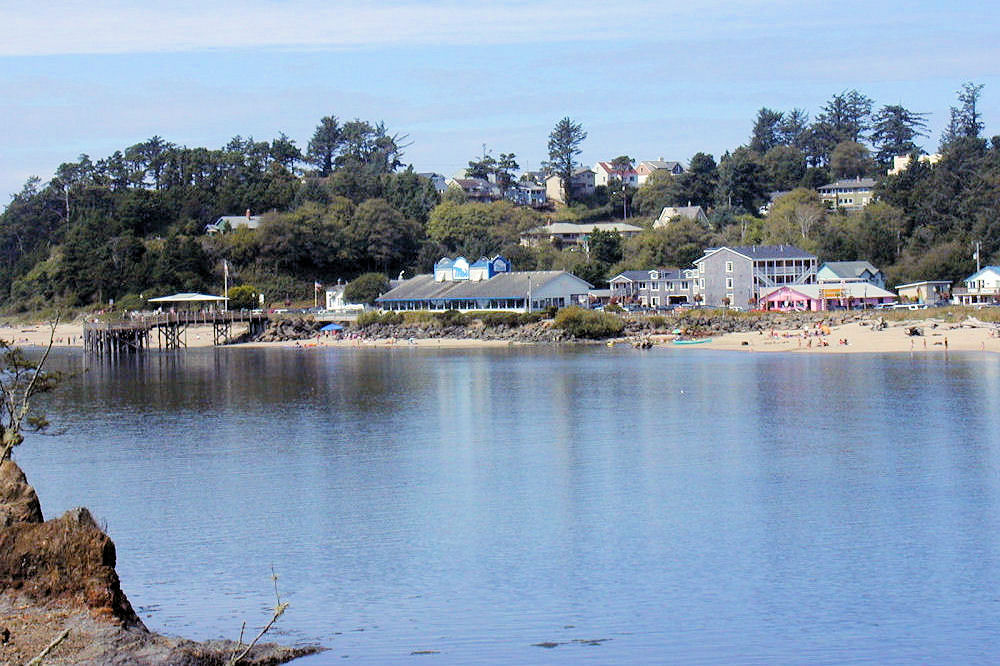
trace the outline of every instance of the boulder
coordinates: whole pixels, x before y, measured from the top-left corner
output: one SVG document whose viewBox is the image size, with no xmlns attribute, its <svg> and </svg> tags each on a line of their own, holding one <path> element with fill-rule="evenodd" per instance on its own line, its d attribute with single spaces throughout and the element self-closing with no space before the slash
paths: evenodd
<svg viewBox="0 0 1000 666">
<path fill-rule="evenodd" d="M 0 529 L 8 527 L 17 523 L 43 523 L 43 517 L 39 501 L 34 489 L 29 485 L 23 472 L 12 460 L 5 460 L 0 465 Z"/>
</svg>

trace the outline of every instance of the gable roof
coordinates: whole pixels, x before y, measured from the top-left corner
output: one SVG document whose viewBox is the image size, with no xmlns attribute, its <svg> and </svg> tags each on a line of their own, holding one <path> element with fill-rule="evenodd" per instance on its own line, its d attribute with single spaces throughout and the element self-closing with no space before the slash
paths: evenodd
<svg viewBox="0 0 1000 666">
<path fill-rule="evenodd" d="M 988 265 L 981 268 L 981 269 L 964 279 L 963 281 L 967 281 L 972 280 L 988 272 L 991 272 L 997 275 L 1000 275 L 1000 266 Z"/>
<path fill-rule="evenodd" d="M 651 273 L 656 270 L 659 274 L 659 280 L 684 279 L 683 272 L 680 268 L 655 268 L 647 270 L 633 270 L 623 271 L 609 280 L 609 282 L 622 278 L 634 282 L 651 280 Z"/>
<path fill-rule="evenodd" d="M 727 249 L 752 260 L 795 259 L 816 259 L 815 255 L 811 254 L 792 245 L 782 245 L 725 246 L 705 249 L 705 255 L 693 262 L 697 264 L 716 252 Z"/>
<path fill-rule="evenodd" d="M 621 222 L 607 223 L 600 223 L 578 224 L 563 222 L 557 222 L 544 226 L 535 228 L 522 234 L 523 235 L 543 235 L 566 234 L 588 234 L 597 231 L 604 231 L 624 233 L 638 233 L 644 230 L 640 227 Z"/>
<path fill-rule="evenodd" d="M 871 178 L 857 178 L 855 179 L 842 179 L 817 188 L 820 191 L 826 191 L 836 189 L 846 189 L 873 188 L 875 185 L 875 180 Z"/>
<path fill-rule="evenodd" d="M 819 300 L 825 291 L 830 290 L 828 286 L 820 284 L 797 284 L 791 285 L 787 284 L 761 290 L 761 300 L 783 290 L 794 292 L 814 300 Z M 868 283 L 858 282 L 853 282 L 845 284 L 838 288 L 845 292 L 847 298 L 895 298 L 895 294 Z"/>
<path fill-rule="evenodd" d="M 672 171 L 679 167 L 683 170 L 683 166 L 677 161 L 651 160 L 643 160 L 638 164 L 643 165 L 652 170 L 670 170 Z"/>
<path fill-rule="evenodd" d="M 826 262 L 818 269 L 821 271 L 825 268 L 834 273 L 837 277 L 844 278 L 860 278 L 866 271 L 874 276 L 878 274 L 879 270 L 866 261 L 836 261 L 834 262 Z"/>
<path fill-rule="evenodd" d="M 569 276 L 578 281 L 583 289 L 592 289 L 594 286 L 566 271 L 521 271 L 515 272 L 500 273 L 487 280 L 473 281 L 469 280 L 436 282 L 433 275 L 428 274 L 418 275 L 405 281 L 378 298 L 377 301 L 420 300 L 434 299 L 451 300 L 470 300 L 480 298 L 524 298 L 530 285 L 531 289 L 538 289 L 563 276 Z"/>
<path fill-rule="evenodd" d="M 636 171 L 631 167 L 624 169 L 615 168 L 610 162 L 597 161 L 597 166 L 610 174 L 635 175 Z"/>
</svg>

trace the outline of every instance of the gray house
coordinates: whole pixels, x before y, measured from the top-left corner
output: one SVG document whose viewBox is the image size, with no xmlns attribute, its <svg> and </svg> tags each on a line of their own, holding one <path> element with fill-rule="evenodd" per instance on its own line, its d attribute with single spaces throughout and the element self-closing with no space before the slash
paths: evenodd
<svg viewBox="0 0 1000 666">
<path fill-rule="evenodd" d="M 609 280 L 611 298 L 624 302 L 638 303 L 646 307 L 658 307 L 670 305 L 693 304 L 697 293 L 698 279 L 697 269 L 659 268 L 645 271 L 624 271 Z"/>
<path fill-rule="evenodd" d="M 711 247 L 705 251 L 705 255 L 694 262 L 698 272 L 698 288 L 706 305 L 721 307 L 727 305 L 743 309 L 749 309 L 755 307 L 763 289 L 796 284 L 812 284 L 816 282 L 817 257 L 792 245 Z"/>
</svg>

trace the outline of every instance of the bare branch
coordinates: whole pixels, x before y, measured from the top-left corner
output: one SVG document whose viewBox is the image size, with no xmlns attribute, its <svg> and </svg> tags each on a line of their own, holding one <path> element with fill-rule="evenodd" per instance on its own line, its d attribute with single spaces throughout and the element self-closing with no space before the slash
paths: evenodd
<svg viewBox="0 0 1000 666">
<path fill-rule="evenodd" d="M 66 629 L 58 636 L 40 653 L 34 658 L 28 662 L 26 666 L 40 666 L 43 662 L 44 658 L 68 636 L 70 632 L 70 629 Z"/>
</svg>

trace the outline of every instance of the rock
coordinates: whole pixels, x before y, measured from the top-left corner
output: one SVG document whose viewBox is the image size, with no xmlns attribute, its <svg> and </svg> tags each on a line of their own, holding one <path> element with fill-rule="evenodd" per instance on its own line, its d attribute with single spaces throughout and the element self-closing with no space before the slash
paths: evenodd
<svg viewBox="0 0 1000 666">
<path fill-rule="evenodd" d="M 108 664 L 216 665 L 224 663 L 238 646 L 230 641 L 197 642 L 150 633 L 135 613 L 121 588 L 116 569 L 115 544 L 97 525 L 87 508 L 72 509 L 59 518 L 43 522 L 38 498 L 18 466 L 10 460 L 0 464 L 0 574 L 0 663 L 27 663 L 66 629 L 70 631 L 46 659 L 47 664 L 101 663 Z M 289 648 L 269 644 L 256 646 L 245 664 L 277 664 L 323 650 L 316 646 Z"/>
<path fill-rule="evenodd" d="M 39 501 L 34 489 L 28 484 L 25 476 L 20 468 L 11 460 L 5 460 L 0 466 L 0 528 L 5 528 L 17 523 L 43 523 L 43 517 Z"/>
</svg>

